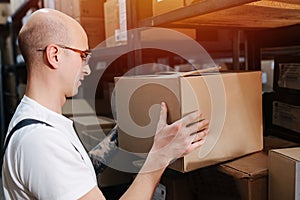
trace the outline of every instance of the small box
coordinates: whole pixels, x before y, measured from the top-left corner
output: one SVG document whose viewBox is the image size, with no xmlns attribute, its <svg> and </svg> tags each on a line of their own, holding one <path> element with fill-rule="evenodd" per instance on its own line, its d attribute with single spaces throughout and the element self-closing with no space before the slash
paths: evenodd
<svg viewBox="0 0 300 200">
<path fill-rule="evenodd" d="M 81 25 L 87 33 L 89 45 L 89 48 L 93 48 L 95 47 L 105 40 L 104 20 L 103 18 L 89 17 L 82 17 L 78 18 L 75 18 Z"/>
<path fill-rule="evenodd" d="M 104 3 L 104 10 L 105 28 L 106 46 L 108 47 L 121 45 L 127 43 L 127 24 L 126 5 L 126 1 L 122 0 L 109 0 Z"/>
<path fill-rule="evenodd" d="M 276 58 L 275 56 L 274 78 L 273 87 L 275 91 L 288 92 L 293 93 L 300 94 L 300 56 L 277 56 Z"/>
<path fill-rule="evenodd" d="M 85 17 L 89 17 L 102 18 L 103 20 L 104 14 L 104 7 L 103 9 L 104 4 L 104 0 L 73 0 L 65 1 L 55 0 L 55 7 L 56 9 L 61 11 L 74 18 Z"/>
<path fill-rule="evenodd" d="M 153 14 L 154 16 L 166 13 L 176 9 L 181 8 L 185 6 L 185 4 L 184 0 L 153 0 Z"/>
<path fill-rule="evenodd" d="M 78 133 L 83 131 L 92 130 L 101 130 L 107 133 L 109 131 L 115 126 L 115 122 L 113 119 L 102 116 L 88 115 L 90 116 L 81 116 L 69 118 L 74 121 L 74 126 L 77 132 Z"/>
<path fill-rule="evenodd" d="M 269 199 L 276 200 L 300 200 L 300 147 L 296 147 L 297 148 L 274 149 L 269 152 Z"/>
<path fill-rule="evenodd" d="M 77 116 L 86 115 L 92 115 L 95 113 L 91 106 L 89 104 L 85 99 L 67 99 L 62 109 L 62 114 L 67 117 Z"/>
<path fill-rule="evenodd" d="M 2 24 L 6 24 L 7 22 L 8 17 L 10 14 L 10 7 L 9 9 L 10 4 L 8 3 L 0 3 L 0 25 Z"/>
<path fill-rule="evenodd" d="M 241 197 L 241 199 L 250 200 L 266 200 L 268 195 L 268 155 L 263 152 L 259 152 L 228 162 L 224 163 L 219 166 L 219 170 L 233 177 L 236 183 L 237 191 Z"/>
<path fill-rule="evenodd" d="M 281 137 L 298 142 L 300 142 L 300 123 L 299 125 L 300 117 L 300 96 L 297 94 L 282 92 L 274 92 L 272 93 L 267 93 L 263 95 L 265 130 L 265 134 L 278 136 Z"/>
<path fill-rule="evenodd" d="M 258 151 L 262 150 L 263 146 L 262 121 L 262 95 L 261 72 L 255 72 L 223 73 L 212 73 L 190 76 L 183 76 L 179 74 L 166 75 L 137 76 L 116 78 L 115 90 L 116 100 L 116 109 L 118 124 L 119 138 L 119 146 L 128 151 L 138 153 L 145 153 L 149 151 L 152 145 L 160 110 L 160 102 L 165 101 L 168 107 L 168 123 L 171 123 L 196 110 L 202 110 L 203 117 L 210 120 L 210 131 L 204 145 L 170 165 L 171 168 L 182 172 L 186 172 L 225 161 Z"/>
</svg>

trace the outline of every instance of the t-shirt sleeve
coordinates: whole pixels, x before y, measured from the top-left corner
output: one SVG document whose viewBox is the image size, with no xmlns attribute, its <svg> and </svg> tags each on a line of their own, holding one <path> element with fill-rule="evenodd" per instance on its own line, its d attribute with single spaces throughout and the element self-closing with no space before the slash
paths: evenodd
<svg viewBox="0 0 300 200">
<path fill-rule="evenodd" d="M 97 184 L 90 168 L 85 163 L 81 155 L 67 138 L 61 135 L 62 133 L 50 127 L 40 127 L 42 128 L 37 128 L 29 134 L 27 133 L 18 149 L 17 158 L 19 164 L 19 168 L 18 170 L 20 178 L 24 185 L 28 186 L 28 190 L 38 199 L 61 199 L 65 200 L 72 199 L 77 199 L 88 192 L 97 185 Z"/>
</svg>

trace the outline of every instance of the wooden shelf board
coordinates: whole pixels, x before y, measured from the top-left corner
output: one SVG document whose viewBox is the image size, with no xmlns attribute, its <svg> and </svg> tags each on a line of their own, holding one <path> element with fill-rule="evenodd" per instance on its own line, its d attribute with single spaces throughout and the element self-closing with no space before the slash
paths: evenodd
<svg viewBox="0 0 300 200">
<path fill-rule="evenodd" d="M 231 0 L 224 2 L 218 1 L 218 5 L 215 0 L 207 0 L 203 1 L 197 2 L 189 6 L 185 7 L 157 16 L 143 20 L 138 24 L 141 26 L 160 26 L 171 27 L 178 26 L 182 27 L 185 26 L 189 27 L 214 26 L 220 27 L 221 26 L 243 28 L 272 28 L 288 26 L 298 24 L 300 24 L 300 0 L 279 0 L 273 1 L 267 0 L 245 1 L 238 1 Z"/>
</svg>

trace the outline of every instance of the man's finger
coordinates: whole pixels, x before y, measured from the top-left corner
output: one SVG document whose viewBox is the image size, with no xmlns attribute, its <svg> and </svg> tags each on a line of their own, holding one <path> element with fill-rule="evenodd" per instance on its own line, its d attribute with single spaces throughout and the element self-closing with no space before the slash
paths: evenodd
<svg viewBox="0 0 300 200">
<path fill-rule="evenodd" d="M 160 116 L 157 127 L 158 130 L 165 126 L 167 122 L 167 107 L 165 103 L 163 101 L 161 104 Z"/>
</svg>

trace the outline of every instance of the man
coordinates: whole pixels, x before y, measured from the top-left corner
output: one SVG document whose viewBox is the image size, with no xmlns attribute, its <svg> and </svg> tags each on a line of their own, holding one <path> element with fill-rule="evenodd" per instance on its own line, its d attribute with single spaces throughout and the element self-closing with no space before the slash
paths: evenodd
<svg viewBox="0 0 300 200">
<path fill-rule="evenodd" d="M 22 28 L 19 34 L 19 46 L 25 60 L 28 72 L 28 79 L 26 92 L 9 125 L 9 132 L 20 120 L 28 118 L 37 119 L 48 124 L 32 124 L 19 129 L 13 134 L 6 150 L 2 173 L 5 197 L 9 199 L 93 199 L 105 199 L 97 185 L 96 176 L 90 160 L 87 154 L 74 131 L 72 122 L 61 114 L 66 98 L 75 95 L 85 76 L 90 75 L 90 69 L 87 63 L 89 55 L 87 35 L 81 26 L 73 19 L 58 11 L 47 9 L 41 9 L 32 14 L 29 20 Z M 151 199 L 151 198 L 163 172 L 171 161 L 189 152 L 202 145 L 208 132 L 207 128 L 208 120 L 200 121 L 201 116 L 200 112 L 193 113 L 170 125 L 166 124 L 167 112 L 167 106 L 162 102 L 161 111 L 153 146 L 140 172 L 136 177 L 132 184 L 122 197 L 124 199 Z"/>
</svg>

